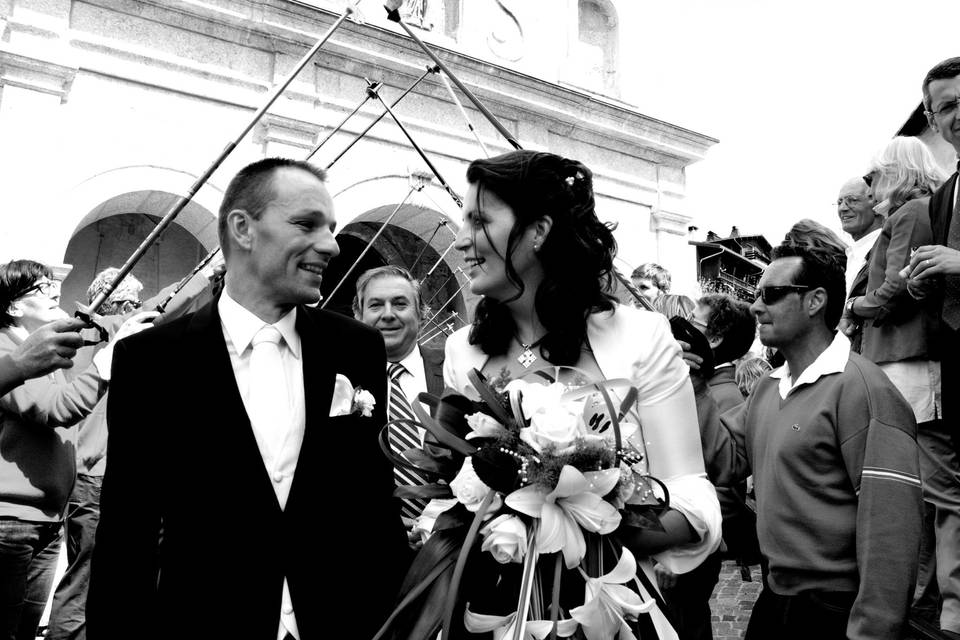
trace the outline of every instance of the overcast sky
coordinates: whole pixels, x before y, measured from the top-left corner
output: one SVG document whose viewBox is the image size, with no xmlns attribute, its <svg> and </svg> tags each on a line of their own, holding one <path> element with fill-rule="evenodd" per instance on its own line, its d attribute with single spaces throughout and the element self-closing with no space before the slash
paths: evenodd
<svg viewBox="0 0 960 640">
<path fill-rule="evenodd" d="M 901 1 L 819 0 L 800 2 L 737 0 L 675 0 L 648 3 L 650 29 L 622 36 L 642 39 L 650 58 L 634 62 L 625 80 L 643 88 L 644 93 L 631 98 L 641 112 L 720 139 L 705 160 L 688 168 L 687 190 L 689 210 L 703 233 L 709 228 L 725 236 L 735 223 L 743 233 L 762 233 L 775 244 L 795 220 L 809 216 L 839 231 L 834 204 L 840 185 L 849 177 L 861 174 L 872 156 L 897 130 L 921 100 L 920 86 L 925 73 L 937 61 L 960 54 L 960 0 Z"/>
</svg>

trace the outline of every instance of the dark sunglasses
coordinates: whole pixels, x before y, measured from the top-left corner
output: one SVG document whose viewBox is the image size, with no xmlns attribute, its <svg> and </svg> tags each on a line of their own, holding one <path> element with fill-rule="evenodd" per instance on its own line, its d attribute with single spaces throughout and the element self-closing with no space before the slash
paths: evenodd
<svg viewBox="0 0 960 640">
<path fill-rule="evenodd" d="M 873 175 L 872 173 L 868 173 L 862 177 L 862 179 L 866 184 L 868 187 L 872 187 L 873 179 Z"/>
<path fill-rule="evenodd" d="M 758 287 L 755 292 L 755 300 L 761 300 L 766 305 L 770 305 L 774 304 L 782 299 L 787 295 L 794 292 L 801 293 L 809 290 L 813 287 L 801 285 L 785 285 L 781 286 L 774 286 Z"/>
</svg>

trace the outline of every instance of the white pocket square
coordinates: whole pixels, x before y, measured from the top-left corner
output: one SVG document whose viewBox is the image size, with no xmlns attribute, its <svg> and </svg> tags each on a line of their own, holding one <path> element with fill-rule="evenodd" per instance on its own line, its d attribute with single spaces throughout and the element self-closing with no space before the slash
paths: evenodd
<svg viewBox="0 0 960 640">
<path fill-rule="evenodd" d="M 346 376 L 338 373 L 336 376 L 329 416 L 333 417 L 353 414 L 358 412 L 365 417 L 370 417 L 376 402 L 372 394 L 361 387 L 355 387 Z"/>
</svg>

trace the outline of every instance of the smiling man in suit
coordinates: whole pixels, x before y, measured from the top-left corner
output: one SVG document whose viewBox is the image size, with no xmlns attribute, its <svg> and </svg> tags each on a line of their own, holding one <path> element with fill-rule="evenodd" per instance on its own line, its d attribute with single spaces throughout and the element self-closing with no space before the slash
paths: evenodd
<svg viewBox="0 0 960 640">
<path fill-rule="evenodd" d="M 270 158 L 246 166 L 229 184 L 219 213 L 218 230 L 227 268 L 224 293 L 201 310 L 120 344 L 115 355 L 115 381 L 108 408 L 110 462 L 103 483 L 102 510 L 87 610 L 89 638 L 201 638 L 222 637 L 307 640 L 329 637 L 332 612 L 357 611 L 349 623 L 352 637 L 370 637 L 388 614 L 399 584 L 406 539 L 391 503 L 392 469 L 377 447 L 378 431 L 385 421 L 385 352 L 380 334 L 348 318 L 303 306 L 318 301 L 322 272 L 338 253 L 333 206 L 322 171 L 300 161 Z M 355 387 L 370 391 L 377 402 L 371 416 L 359 411 L 330 415 L 343 376 Z M 378 568 L 373 576 L 365 566 L 373 560 Z"/>
<path fill-rule="evenodd" d="M 843 231 L 851 236 L 853 243 L 846 249 L 847 263 L 845 274 L 847 299 L 865 295 L 869 268 L 873 248 L 881 233 L 884 218 L 873 210 L 875 203 L 868 185 L 862 177 L 855 177 L 844 183 L 840 190 L 837 201 L 837 212 Z M 845 305 L 844 313 L 841 318 L 840 329 L 851 341 L 851 349 L 860 354 L 862 338 L 862 324 Z"/>
<path fill-rule="evenodd" d="M 379 331 L 383 337 L 387 354 L 388 414 L 389 419 L 416 419 L 409 408 L 420 392 L 428 392 L 439 397 L 443 390 L 443 351 L 421 347 L 416 341 L 426 314 L 422 300 L 420 284 L 405 268 L 389 265 L 365 271 L 357 280 L 353 309 L 356 318 Z M 424 433 L 414 433 L 409 426 L 396 424 L 391 427 L 390 444 L 398 453 L 422 444 Z M 404 499 L 401 503 L 401 513 L 405 526 L 410 530 L 423 509 L 425 501 Z M 423 484 L 420 475 L 405 469 L 396 469 L 397 484 Z"/>
</svg>

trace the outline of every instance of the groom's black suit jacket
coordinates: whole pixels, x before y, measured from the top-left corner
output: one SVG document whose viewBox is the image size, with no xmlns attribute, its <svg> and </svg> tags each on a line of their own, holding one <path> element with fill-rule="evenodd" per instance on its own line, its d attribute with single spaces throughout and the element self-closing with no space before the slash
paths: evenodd
<svg viewBox="0 0 960 640">
<path fill-rule="evenodd" d="M 241 638 L 275 640 L 279 623 L 283 577 L 288 579 L 301 640 L 333 637 L 333 627 L 350 629 L 348 637 L 369 638 L 389 614 L 408 559 L 406 540 L 393 497 L 392 468 L 377 446 L 377 433 L 385 421 L 385 351 L 379 332 L 338 314 L 299 307 L 296 327 L 301 339 L 306 416 L 305 434 L 286 508 L 281 511 L 238 391 L 215 301 L 196 313 L 125 339 L 116 346 L 108 411 L 109 433 L 108 458 L 88 605 L 88 637 L 92 640 L 107 638 Z M 375 395 L 375 416 L 328 417 L 337 372 Z"/>
</svg>

